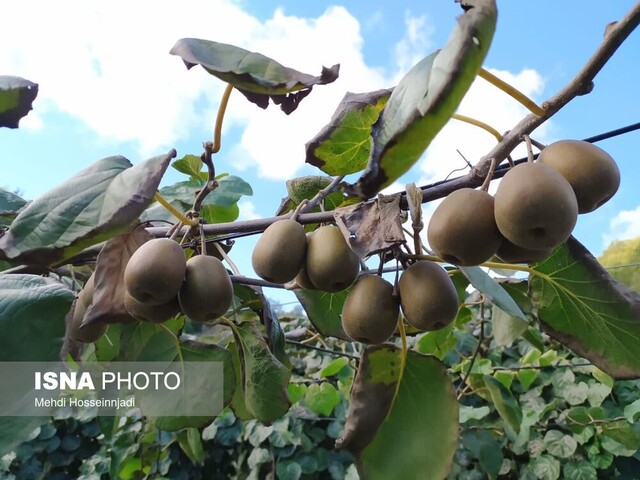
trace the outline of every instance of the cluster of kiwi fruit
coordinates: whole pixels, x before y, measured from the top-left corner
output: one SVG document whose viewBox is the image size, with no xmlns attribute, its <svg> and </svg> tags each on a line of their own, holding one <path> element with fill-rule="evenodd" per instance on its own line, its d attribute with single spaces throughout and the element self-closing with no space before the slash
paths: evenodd
<svg viewBox="0 0 640 480">
<path fill-rule="evenodd" d="M 454 285 L 446 271 L 436 263 L 428 261 L 418 261 L 407 267 L 399 278 L 397 292 L 391 283 L 377 275 L 365 275 L 360 278 L 346 297 L 342 312 L 342 325 L 345 332 L 351 339 L 368 344 L 379 344 L 389 339 L 395 331 L 401 309 L 407 323 L 421 331 L 431 331 L 440 329 L 450 324 L 456 317 L 459 305 L 459 299 Z"/>
<path fill-rule="evenodd" d="M 479 265 L 495 256 L 507 263 L 531 263 L 544 260 L 554 248 L 567 240 L 576 224 L 578 214 L 591 212 L 609 200 L 616 192 L 620 183 L 620 172 L 613 158 L 602 149 L 588 142 L 572 140 L 563 140 L 551 144 L 542 150 L 537 161 L 518 164 L 506 173 L 493 197 L 485 191 L 466 188 L 455 191 L 446 197 L 436 209 L 428 225 L 427 234 L 430 246 L 439 257 L 450 263 L 463 266 Z"/>
<path fill-rule="evenodd" d="M 182 312 L 191 320 L 203 322 L 214 320 L 223 315 L 231 305 L 233 297 L 233 286 L 227 270 L 218 258 L 205 255 L 195 255 L 187 261 L 182 247 L 175 241 L 165 238 L 151 239 L 142 245 L 131 255 L 124 272 L 124 306 L 133 319 L 146 322 L 161 323 Z M 71 336 L 75 340 L 85 342 L 94 342 L 106 331 L 107 325 L 102 323 L 96 323 L 79 327 L 92 300 L 94 287 L 92 275 L 78 295 L 72 321 Z"/>
<path fill-rule="evenodd" d="M 302 225 L 293 219 L 283 219 L 275 222 L 267 228 L 257 242 L 252 254 L 252 266 L 257 275 L 263 279 L 273 283 L 284 284 L 295 280 L 297 285 L 307 290 L 318 290 L 334 293 L 344 290 L 353 284 L 359 274 L 360 260 L 347 243 L 338 227 L 331 225 L 322 226 L 308 234 Z"/>
</svg>

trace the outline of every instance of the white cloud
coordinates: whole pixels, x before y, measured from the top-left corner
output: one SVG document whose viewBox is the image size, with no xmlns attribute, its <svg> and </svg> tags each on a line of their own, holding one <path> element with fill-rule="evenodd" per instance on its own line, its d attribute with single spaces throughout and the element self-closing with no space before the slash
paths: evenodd
<svg viewBox="0 0 640 480">
<path fill-rule="evenodd" d="M 262 218 L 262 216 L 258 213 L 255 205 L 252 201 L 248 200 L 242 200 L 238 202 L 238 206 L 240 211 L 239 220 L 252 220 Z"/>
<path fill-rule="evenodd" d="M 398 72 L 396 76 L 396 82 L 415 64 L 430 52 L 429 51 L 432 47 L 432 42 L 433 28 L 425 15 L 414 17 L 408 10 L 405 14 L 405 19 L 406 31 L 404 37 L 395 45 L 395 56 Z"/>
<path fill-rule="evenodd" d="M 625 240 L 640 237 L 640 205 L 635 210 L 627 210 L 619 212 L 616 216 L 611 219 L 610 224 L 609 232 L 603 235 L 603 244 L 605 248 L 612 242 L 616 240 Z"/>
</svg>

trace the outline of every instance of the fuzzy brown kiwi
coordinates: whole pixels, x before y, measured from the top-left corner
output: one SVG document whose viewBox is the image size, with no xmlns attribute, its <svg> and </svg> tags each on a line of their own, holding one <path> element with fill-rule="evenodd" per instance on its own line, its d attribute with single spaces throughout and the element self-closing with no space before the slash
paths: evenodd
<svg viewBox="0 0 640 480">
<path fill-rule="evenodd" d="M 358 279 L 345 299 L 342 311 L 342 325 L 345 332 L 349 337 L 359 342 L 367 344 L 378 344 L 387 340 L 394 332 L 396 328 L 399 314 L 399 302 L 393 295 L 393 286 L 387 281 L 376 275 L 365 275 Z"/>
<path fill-rule="evenodd" d="M 573 189 L 577 199 L 579 213 L 587 213 L 593 211 L 613 197 L 620 185 L 620 171 L 614 159 L 605 151 L 597 146 L 587 142 L 575 140 L 562 140 L 551 144 L 542 150 L 538 161 L 555 169 L 567 180 Z"/>
<path fill-rule="evenodd" d="M 496 224 L 494 213 L 494 198 L 485 191 L 468 188 L 462 188 L 451 193 L 439 204 L 430 220 L 427 231 L 427 235 L 430 246 L 441 259 L 454 264 L 465 266 L 478 265 L 490 259 L 496 252 L 503 238 Z"/>
<path fill-rule="evenodd" d="M 577 222 L 578 208 L 576 197 L 568 181 L 554 169 L 544 164 L 527 162 L 510 169 L 501 181 L 495 195 L 494 209 L 497 226 L 503 236 L 516 245 L 524 248 L 538 250 L 551 249 L 567 240 Z"/>
<path fill-rule="evenodd" d="M 186 277 L 179 294 L 179 302 L 182 312 L 191 320 L 204 322 L 214 320 L 223 315 L 231 305 L 233 298 L 233 286 L 228 273 L 221 261 L 214 257 L 202 255 L 198 255 L 187 260 Z"/>
<path fill-rule="evenodd" d="M 252 266 L 257 275 L 270 282 L 277 283 L 285 283 L 293 279 L 299 272 L 303 265 L 307 248 L 306 234 L 303 226 L 294 220 L 286 219 L 277 221 L 269 226 L 263 233 L 256 244 L 252 254 Z"/>
<path fill-rule="evenodd" d="M 89 325 L 80 326 L 88 309 L 92 302 L 94 287 L 94 277 L 92 274 L 78 295 L 74 303 L 74 308 L 73 315 L 71 320 L 69 336 L 74 340 L 85 343 L 92 343 L 96 341 L 104 335 L 109 325 L 102 322 L 95 322 Z"/>
<path fill-rule="evenodd" d="M 527 263 L 527 264 L 539 262 L 549 256 L 553 249 L 536 250 L 523 248 L 516 245 L 504 238 L 495 255 L 501 260 L 507 263 Z"/>
<path fill-rule="evenodd" d="M 138 320 L 153 323 L 161 323 L 177 315 L 180 311 L 180 305 L 177 296 L 165 304 L 157 305 L 146 305 L 139 302 L 126 291 L 124 298 L 124 304 L 126 309 L 131 316 Z"/>
<path fill-rule="evenodd" d="M 456 317 L 459 305 L 459 298 L 454 285 L 446 271 L 436 263 L 425 261 L 419 261 L 408 267 L 400 277 L 398 286 L 402 311 L 408 323 L 422 331 L 431 331 L 440 329 L 450 324 Z"/>
<path fill-rule="evenodd" d="M 139 247 L 130 258 L 124 271 L 124 280 L 126 288 L 130 295 L 139 302 L 148 305 L 159 305 L 167 303 L 177 295 L 185 278 L 186 264 L 185 256 L 182 247 L 175 241 L 165 238 L 151 239 Z"/>
<path fill-rule="evenodd" d="M 328 292 L 336 292 L 341 291 L 352 285 L 357 278 L 360 266 L 359 258 L 348 245 L 339 228 L 335 226 L 329 225 L 318 228 L 309 238 L 306 265 L 306 271 L 311 282 L 320 290 Z"/>
</svg>

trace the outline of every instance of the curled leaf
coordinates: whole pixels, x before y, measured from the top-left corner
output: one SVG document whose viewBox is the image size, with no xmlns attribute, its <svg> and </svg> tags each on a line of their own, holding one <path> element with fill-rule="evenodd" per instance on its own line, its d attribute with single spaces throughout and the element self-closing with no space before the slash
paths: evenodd
<svg viewBox="0 0 640 480">
<path fill-rule="evenodd" d="M 295 110 L 301 100 L 309 94 L 313 86 L 327 84 L 337 80 L 339 73 L 339 64 L 329 68 L 323 67 L 320 76 L 313 76 L 284 66 L 274 60 L 259 53 L 252 52 L 236 46 L 207 40 L 192 38 L 182 38 L 175 44 L 170 53 L 181 57 L 188 69 L 199 64 L 209 73 L 234 86 L 244 94 L 248 100 L 263 108 L 267 107 L 270 99 L 288 114 Z"/>
<path fill-rule="evenodd" d="M 391 95 L 380 116 L 372 128 L 373 148 L 365 172 L 350 191 L 362 198 L 369 198 L 405 173 L 420 157 L 433 139 L 454 113 L 479 71 L 490 46 L 495 28 L 497 13 L 495 0 L 468 0 L 462 6 L 465 13 L 458 18 L 458 23 L 444 48 L 429 55 L 415 65 L 402 79 Z"/>
<path fill-rule="evenodd" d="M 363 203 L 350 207 L 341 208 L 334 211 L 334 217 L 336 222 L 347 242 L 357 255 L 362 258 L 387 249 L 405 242 L 405 237 L 402 229 L 401 218 L 400 199 L 399 195 L 386 196 L 380 195 L 375 201 Z"/>
<path fill-rule="evenodd" d="M 0 127 L 18 128 L 20 119 L 27 115 L 32 108 L 32 103 L 35 99 L 38 93 L 38 84 L 32 82 L 21 77 L 0 75 Z"/>
<path fill-rule="evenodd" d="M 360 171 L 366 166 L 371 150 L 371 128 L 378 118 L 391 93 L 390 89 L 385 89 L 358 94 L 347 92 L 336 109 L 329 123 L 311 140 L 306 145 L 306 162 L 317 167 L 329 175 L 346 175 Z"/>
<path fill-rule="evenodd" d="M 121 156 L 110 157 L 97 161 L 60 185 L 49 191 L 26 206 L 12 223 L 10 229 L 0 240 L 0 257 L 16 262 L 40 265 L 52 265 L 71 257 L 85 248 L 127 231 L 151 202 L 169 162 L 176 154 L 175 149 L 164 155 L 158 156 L 132 166 L 128 160 Z"/>
</svg>

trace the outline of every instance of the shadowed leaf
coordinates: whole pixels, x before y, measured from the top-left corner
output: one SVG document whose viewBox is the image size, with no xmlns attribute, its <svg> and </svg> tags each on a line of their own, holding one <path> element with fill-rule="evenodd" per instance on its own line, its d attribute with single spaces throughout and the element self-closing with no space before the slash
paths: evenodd
<svg viewBox="0 0 640 480">
<path fill-rule="evenodd" d="M 32 82 L 21 77 L 0 75 L 0 127 L 18 128 L 20 119 L 27 115 L 32 108 L 32 103 L 35 99 L 38 93 L 38 84 Z"/>
<path fill-rule="evenodd" d="M 530 276 L 530 296 L 537 309 L 543 327 L 547 333 L 615 378 L 640 378 L 640 295 L 614 280 L 590 253 L 575 238 L 570 237 L 568 241 L 545 260 L 532 267 L 537 273 Z"/>
<path fill-rule="evenodd" d="M 522 411 L 518 403 L 509 390 L 497 379 L 490 375 L 484 375 L 483 379 L 492 401 L 499 414 L 502 418 L 513 430 L 517 434 L 520 430 L 520 426 L 522 422 Z"/>
<path fill-rule="evenodd" d="M 0 189 L 0 227 L 9 226 L 19 213 L 19 210 L 23 208 L 27 202 L 18 195 L 1 188 Z"/>
<path fill-rule="evenodd" d="M 527 322 L 527 319 L 515 300 L 507 292 L 503 286 L 490 276 L 483 270 L 479 267 L 475 266 L 459 268 L 473 286 L 482 293 L 494 304 L 504 312 L 511 316 L 521 320 Z"/>
<path fill-rule="evenodd" d="M 341 101 L 328 124 L 311 140 L 306 145 L 306 162 L 317 167 L 329 175 L 345 175 L 357 172 L 365 168 L 371 152 L 371 128 L 378 118 L 392 91 L 385 89 L 372 92 L 358 94 L 347 92 Z"/>
<path fill-rule="evenodd" d="M 315 290 L 295 289 L 294 293 L 304 309 L 309 320 L 317 331 L 324 336 L 331 336 L 350 341 L 350 339 L 343 330 L 341 320 L 341 314 L 345 299 L 349 292 L 349 289 L 336 293 L 331 293 Z"/>
<path fill-rule="evenodd" d="M 436 479 L 445 477 L 451 465 L 458 441 L 459 419 L 459 409 L 454 390 L 443 364 L 434 357 L 422 355 L 409 350 L 399 387 L 390 409 L 377 430 L 373 439 L 357 457 L 358 470 L 362 478 L 374 480 L 395 478 L 408 480 L 425 478 L 424 474 L 428 471 L 428 477 Z M 387 375 L 400 361 L 400 351 L 396 349 L 396 356 L 388 359 L 393 363 L 373 366 L 378 375 Z M 379 401 L 374 397 L 368 397 L 371 403 Z"/>
<path fill-rule="evenodd" d="M 134 166 L 122 156 L 110 157 L 97 161 L 57 187 L 51 190 L 29 204 L 17 217 L 6 234 L 0 240 L 0 256 L 13 261 L 31 264 L 51 265 L 69 258 L 85 248 L 127 231 L 151 202 L 171 158 L 175 157 L 175 150 L 171 150 L 168 154 L 152 158 Z"/>
<path fill-rule="evenodd" d="M 181 57 L 188 69 L 198 64 L 211 74 L 232 85 L 242 92 L 249 100 L 262 108 L 267 108 L 270 99 L 288 114 L 295 110 L 302 99 L 309 94 L 313 86 L 331 83 L 338 78 L 339 65 L 322 69 L 320 76 L 312 76 L 287 67 L 259 53 L 251 52 L 239 47 L 207 40 L 192 38 L 182 38 L 175 44 L 170 53 Z"/>
<path fill-rule="evenodd" d="M 401 176 L 416 162 L 440 130 L 448 121 L 457 108 L 479 71 L 490 46 L 495 28 L 497 12 L 494 0 L 472 0 L 463 2 L 464 13 L 458 19 L 458 23 L 444 48 L 426 57 L 415 65 L 402 79 L 391 95 L 380 116 L 372 128 L 373 148 L 364 174 L 352 188 L 353 192 L 363 198 L 369 198 Z"/>
<path fill-rule="evenodd" d="M 82 324 L 86 326 L 96 322 L 109 323 L 128 323 L 136 321 L 125 308 L 124 301 L 126 290 L 124 283 L 124 271 L 133 253 L 142 245 L 153 238 L 141 225 L 128 233 L 109 240 L 98 254 L 94 276 L 94 287 L 93 300 L 86 312 Z"/>
<path fill-rule="evenodd" d="M 238 202 L 243 195 L 252 195 L 253 191 L 250 185 L 239 177 L 230 175 L 217 179 L 218 185 L 215 190 L 209 193 L 205 199 L 202 205 L 211 205 L 223 207 L 228 207 Z M 172 202 L 179 201 L 190 206 L 192 205 L 195 198 L 196 191 L 203 188 L 206 184 L 205 180 L 192 178 L 188 181 L 178 182 L 172 185 L 161 188 L 158 192 L 166 199 Z"/>
<path fill-rule="evenodd" d="M 291 369 L 281 363 L 271 352 L 267 344 L 260 333 L 255 323 L 244 323 L 233 330 L 242 365 L 244 401 L 247 410 L 257 419 L 263 423 L 269 424 L 286 413 L 290 406 L 290 402 L 287 395 L 287 387 L 291 374 Z"/>
</svg>

